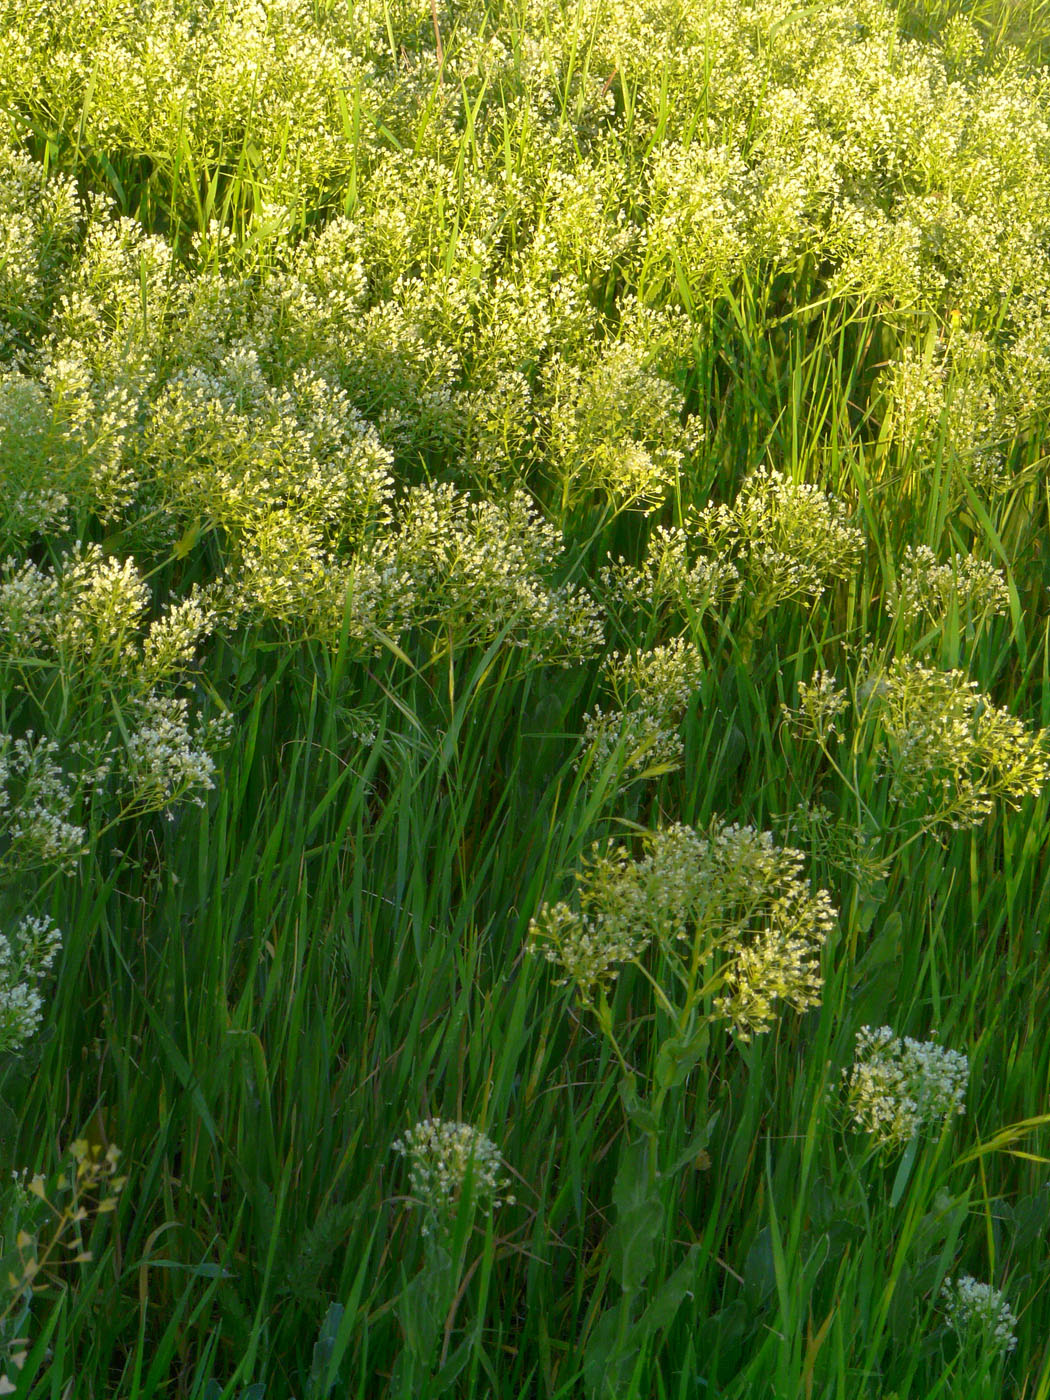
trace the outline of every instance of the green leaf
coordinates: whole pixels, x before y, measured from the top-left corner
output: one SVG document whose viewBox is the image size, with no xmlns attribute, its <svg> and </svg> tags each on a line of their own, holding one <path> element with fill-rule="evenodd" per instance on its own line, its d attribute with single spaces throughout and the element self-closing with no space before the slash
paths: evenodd
<svg viewBox="0 0 1050 1400">
<path fill-rule="evenodd" d="M 658 1087 L 667 1089 L 677 1087 L 685 1080 L 706 1051 L 709 1043 L 709 1027 L 705 1022 L 699 1029 L 690 1034 L 673 1036 L 664 1042 L 659 1052 L 655 1069 L 655 1079 Z"/>
<path fill-rule="evenodd" d="M 692 1295 L 692 1285 L 696 1277 L 698 1263 L 702 1250 L 700 1245 L 692 1245 L 684 1260 L 663 1283 L 642 1316 L 639 1325 L 642 1335 L 647 1339 L 657 1332 L 665 1329 L 671 1325 L 684 1298 Z"/>
<path fill-rule="evenodd" d="M 201 523 L 198 519 L 184 531 L 174 547 L 174 558 L 179 559 L 185 558 L 196 543 L 201 533 Z"/>
<path fill-rule="evenodd" d="M 856 916 L 857 926 L 860 933 L 865 934 L 869 931 L 888 892 L 887 882 L 883 879 L 877 881 L 865 891 L 859 903 Z"/>
<path fill-rule="evenodd" d="M 887 916 L 878 932 L 857 964 L 858 971 L 866 974 L 890 961 L 897 963 L 901 953 L 901 937 L 903 929 L 903 920 L 899 911 L 895 910 Z"/>
<path fill-rule="evenodd" d="M 600 1317 L 589 1340 L 584 1361 L 584 1380 L 589 1400 L 605 1400 L 623 1394 L 630 1379 L 631 1370 L 640 1347 L 640 1332 L 630 1327 L 622 1342 L 619 1337 L 621 1305 L 617 1304 L 607 1309 Z"/>
<path fill-rule="evenodd" d="M 767 1226 L 758 1232 L 746 1258 L 743 1273 L 745 1292 L 754 1308 L 775 1291 L 777 1282 L 771 1232 Z"/>
<path fill-rule="evenodd" d="M 613 1197 L 617 1212 L 617 1219 L 610 1236 L 609 1245 L 614 1271 L 623 1291 L 629 1294 L 637 1292 L 651 1272 L 655 1262 L 655 1247 L 663 1221 L 663 1209 L 656 1178 L 651 1180 L 649 1143 L 644 1140 L 627 1146 L 623 1153 L 614 1186 Z"/>
<path fill-rule="evenodd" d="M 1013 1208 L 1013 1222 L 1014 1226 L 1013 1249 L 1018 1252 L 1029 1249 L 1045 1233 L 1050 1222 L 1050 1191 L 1045 1187 L 1035 1194 L 1022 1197 Z"/>
<path fill-rule="evenodd" d="M 435 1397 L 446 1394 L 461 1373 L 473 1354 L 480 1338 L 480 1325 L 474 1324 L 467 1337 L 456 1347 L 430 1383 L 429 1394 Z"/>
<path fill-rule="evenodd" d="M 701 1152 L 707 1148 L 720 1117 L 720 1111 L 716 1111 L 708 1117 L 704 1125 L 695 1132 L 668 1170 L 666 1175 L 673 1176 L 685 1167 L 694 1162 Z"/>
<path fill-rule="evenodd" d="M 313 1349 L 310 1377 L 310 1393 L 312 1397 L 324 1395 L 331 1387 L 323 1387 L 323 1380 L 335 1347 L 344 1310 L 343 1305 L 334 1301 L 329 1307 L 322 1322 L 316 1342 Z"/>
<path fill-rule="evenodd" d="M 621 1081 L 619 1092 L 628 1119 L 645 1134 L 657 1134 L 659 1130 L 659 1121 L 657 1115 L 637 1094 L 634 1087 L 634 1076 L 632 1075 Z"/>
<path fill-rule="evenodd" d="M 397 1314 L 403 1333 L 406 1349 L 413 1357 L 427 1366 L 431 1364 L 437 1345 L 445 1314 L 442 1304 L 448 1294 L 448 1278 L 451 1272 L 451 1262 L 441 1250 L 435 1248 L 428 1251 L 428 1259 L 423 1269 L 403 1288 L 397 1307 Z"/>
</svg>

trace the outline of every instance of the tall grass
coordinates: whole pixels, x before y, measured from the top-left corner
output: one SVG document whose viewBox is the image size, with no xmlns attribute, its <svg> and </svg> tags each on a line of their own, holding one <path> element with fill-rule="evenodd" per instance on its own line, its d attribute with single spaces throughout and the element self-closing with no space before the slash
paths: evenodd
<svg viewBox="0 0 1050 1400">
<path fill-rule="evenodd" d="M 750 1397 L 1050 1397 L 1050 1054 L 1043 1011 L 1050 987 L 1047 395 L 1050 390 L 1050 131 L 1045 120 L 1048 20 L 1043 5 L 576 4 L 225 3 L 0 3 L 0 195 L 2 735 L 0 1167 L 4 1173 L 0 1392 L 39 1397 L 318 1400 L 323 1396 Z M 713 841 L 723 823 L 770 833 L 837 913 L 817 946 L 820 1000 L 806 1006 L 798 957 L 752 991 L 771 1007 L 765 1028 L 722 1005 L 745 940 L 790 918 L 717 870 L 691 895 L 640 875 L 652 834 L 679 824 Z M 857 1033 L 867 1025 L 967 1056 L 966 1109 L 880 1143 L 848 1104 Z M 477 1158 L 451 1165 L 450 1195 L 431 1200 L 393 1144 L 428 1119 L 468 1125 L 499 1149 L 499 1191 Z M 536 933 L 559 900 L 577 920 L 588 860 L 613 848 L 621 864 L 595 897 L 595 976 Z M 1001 1293 L 1016 1346 L 950 1322 L 944 1284 L 967 1275 Z M 34 969 L 19 920 L 46 916 L 62 934 L 54 970 Z M 633 951 L 601 954 L 623 888 L 631 891 Z M 805 710 L 817 671 L 835 676 L 834 730 Z M 955 708 L 936 714 L 918 668 L 947 677 Z M 56 745 L 32 770 L 15 745 L 30 732 Z M 687 995 L 676 978 L 683 946 L 696 951 Z"/>
</svg>

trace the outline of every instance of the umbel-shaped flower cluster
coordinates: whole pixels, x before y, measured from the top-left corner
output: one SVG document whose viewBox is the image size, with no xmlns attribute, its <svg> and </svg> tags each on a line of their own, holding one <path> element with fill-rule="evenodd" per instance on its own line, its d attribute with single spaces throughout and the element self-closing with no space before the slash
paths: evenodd
<svg viewBox="0 0 1050 1400">
<path fill-rule="evenodd" d="M 61 934 L 47 915 L 38 917 L 25 916 L 9 934 L 0 934 L 0 1053 L 19 1049 L 36 1031 L 42 1019 L 43 1000 L 37 985 L 50 970 L 61 944 Z"/>
<path fill-rule="evenodd" d="M 884 668 L 870 667 L 854 678 L 855 747 L 860 754 L 874 750 L 879 769 L 887 775 L 892 798 L 922 812 L 923 827 L 961 829 L 979 824 L 993 809 L 996 799 L 1016 808 L 1025 796 L 1038 794 L 1050 775 L 1050 753 L 1047 730 L 1032 731 L 1005 707 L 998 707 L 960 670 L 942 671 L 901 656 Z M 784 712 L 795 733 L 826 748 L 832 734 L 848 732 L 849 695 L 829 672 L 817 671 L 810 684 L 800 683 L 798 709 Z"/>
<path fill-rule="evenodd" d="M 680 527 L 659 525 L 651 533 L 646 554 L 638 565 L 631 565 L 622 556 L 603 567 L 598 576 L 603 588 L 625 606 L 655 614 L 662 610 L 676 608 L 680 611 L 698 613 L 734 597 L 739 587 L 739 571 L 727 558 L 715 555 L 692 558 L 690 552 L 691 536 Z"/>
<path fill-rule="evenodd" d="M 434 1218 L 446 1222 L 456 1211 L 469 1176 L 474 1204 L 485 1208 L 513 1203 L 514 1198 L 505 1191 L 511 1182 L 502 1173 L 502 1159 L 496 1146 L 488 1137 L 469 1124 L 429 1118 L 417 1124 L 392 1144 L 392 1150 L 408 1159 L 411 1191 L 428 1213 L 422 1233 L 429 1234 Z"/>
<path fill-rule="evenodd" d="M 975 825 L 992 810 L 996 796 L 1016 807 L 1025 795 L 1038 793 L 1050 774 L 1050 763 L 1045 732 L 1030 733 L 1021 719 L 993 703 L 960 671 L 941 672 L 902 658 L 893 661 L 883 681 L 876 679 L 869 697 L 888 741 L 885 760 L 902 801 L 931 800 L 955 829 Z"/>
<path fill-rule="evenodd" d="M 819 952 L 837 917 L 826 891 L 812 892 L 800 874 L 804 858 L 802 852 L 776 846 L 770 833 L 717 821 L 708 835 L 679 824 L 646 834 L 644 855 L 636 860 L 623 845 L 604 850 L 596 843 L 576 877 L 577 900 L 543 905 L 530 925 L 528 946 L 562 969 L 562 983 L 573 983 L 584 1002 L 602 999 L 622 964 L 638 963 L 652 946 L 658 953 L 653 979 L 661 1001 L 680 1021 L 713 992 L 716 1017 L 728 1020 L 741 1041 L 771 1028 L 778 1001 L 801 1011 L 818 1003 L 822 984 Z"/>
<path fill-rule="evenodd" d="M 705 666 L 697 647 L 679 637 L 668 644 L 624 655 L 614 652 L 606 661 L 605 670 L 618 705 L 605 711 L 598 705 L 586 718 L 583 740 L 583 755 L 589 755 L 595 768 L 600 769 L 622 745 L 623 776 L 660 768 L 664 770 L 678 766 L 685 750 L 678 731 L 690 699 L 699 684 Z"/>
<path fill-rule="evenodd" d="M 976 619 L 988 615 L 1005 615 L 1009 609 L 1009 592 L 1003 573 L 989 562 L 973 554 L 961 555 L 955 552 L 947 562 L 939 562 L 931 549 L 924 545 L 905 548 L 895 597 L 891 605 L 894 616 L 906 619 L 922 619 L 936 624 L 942 621 L 954 605 L 960 614 Z"/>
<path fill-rule="evenodd" d="M 897 1037 L 890 1027 L 884 1026 L 874 1030 L 864 1026 L 857 1034 L 854 1066 L 844 1072 L 848 1104 L 855 1122 L 885 1148 L 902 1146 L 917 1135 L 938 1132 L 953 1115 L 964 1113 L 964 1100 L 969 1077 L 968 1056 L 933 1043 Z"/>
<path fill-rule="evenodd" d="M 848 577 L 860 562 L 864 547 L 864 533 L 850 521 L 845 505 L 815 485 L 794 482 L 775 469 L 761 466 L 746 478 L 733 505 L 711 504 L 690 516 L 688 523 L 692 534 L 707 551 L 722 561 L 730 557 L 762 612 L 790 599 L 817 599 L 830 579 Z"/>
<path fill-rule="evenodd" d="M 747 475 L 733 503 L 714 503 L 688 512 L 684 528 L 659 526 L 653 531 L 645 557 L 635 566 L 621 558 L 611 561 L 598 575 L 611 603 L 655 613 L 669 609 L 695 615 L 724 606 L 744 594 L 758 618 L 788 600 L 814 601 L 832 579 L 848 577 L 857 568 L 864 551 L 864 534 L 851 520 L 845 504 L 815 485 L 795 482 L 773 468 L 762 466 Z"/>
<path fill-rule="evenodd" d="M 949 1326 L 956 1332 L 962 1342 L 985 1352 L 1008 1353 L 1014 1350 L 1017 1340 L 1014 1330 L 1017 1320 L 1003 1294 L 992 1285 L 978 1281 L 971 1276 L 965 1275 L 957 1278 L 946 1278 L 942 1287 L 942 1297 Z"/>
</svg>

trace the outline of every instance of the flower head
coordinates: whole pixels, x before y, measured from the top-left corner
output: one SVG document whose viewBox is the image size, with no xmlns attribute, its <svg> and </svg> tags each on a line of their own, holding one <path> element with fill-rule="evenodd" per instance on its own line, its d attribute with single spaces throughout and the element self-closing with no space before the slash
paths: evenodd
<svg viewBox="0 0 1050 1400">
<path fill-rule="evenodd" d="M 19 1050 L 38 1028 L 43 1015 L 43 1001 L 38 985 L 50 970 L 61 944 L 61 935 L 48 916 L 32 917 L 27 916 L 7 935 L 0 934 L 0 1052 Z"/>
<path fill-rule="evenodd" d="M 953 1115 L 963 1113 L 969 1070 L 968 1056 L 930 1042 L 919 1042 L 910 1038 L 898 1038 L 889 1026 L 873 1030 L 865 1026 L 857 1033 L 854 1065 L 844 1073 L 849 1105 L 854 1121 L 885 1147 L 901 1146 L 918 1134 L 938 1131 Z"/>
<path fill-rule="evenodd" d="M 690 529 L 702 546 L 720 558 L 731 558 L 765 610 L 790 599 L 819 598 L 829 579 L 849 577 L 859 563 L 864 549 L 864 534 L 851 521 L 844 504 L 814 485 L 794 482 L 776 470 L 762 466 L 747 476 L 733 505 L 711 504 L 690 516 Z"/>
<path fill-rule="evenodd" d="M 393 1150 L 408 1159 L 410 1185 L 413 1193 L 428 1211 L 428 1218 L 422 1229 L 428 1234 L 435 1216 L 444 1222 L 456 1213 L 468 1177 L 472 1185 L 474 1202 L 487 1208 L 513 1203 L 514 1197 L 505 1193 L 510 1179 L 501 1174 L 502 1159 L 496 1146 L 489 1138 L 469 1124 L 430 1118 L 417 1124 L 392 1144 Z"/>
<path fill-rule="evenodd" d="M 1002 1293 L 989 1284 L 977 1281 L 971 1276 L 962 1276 L 955 1279 L 945 1279 L 941 1292 L 949 1325 L 963 1340 L 988 1351 L 1010 1353 L 1016 1346 L 1017 1339 L 1014 1331 L 1017 1320 Z"/>
<path fill-rule="evenodd" d="M 585 999 L 615 979 L 619 965 L 636 960 L 654 943 L 673 969 L 675 982 L 690 982 L 689 968 L 708 968 L 725 990 L 714 1000 L 714 1013 L 729 1020 L 741 1041 L 771 1028 L 777 1000 L 802 1010 L 820 1000 L 820 950 L 836 915 L 826 891 L 813 892 L 801 876 L 802 852 L 776 846 L 769 833 L 717 822 L 706 836 L 682 824 L 652 831 L 645 838 L 645 855 L 635 860 L 623 845 L 607 851 L 595 844 L 577 875 L 577 901 L 543 905 L 530 924 L 529 949 L 556 963 Z"/>
</svg>

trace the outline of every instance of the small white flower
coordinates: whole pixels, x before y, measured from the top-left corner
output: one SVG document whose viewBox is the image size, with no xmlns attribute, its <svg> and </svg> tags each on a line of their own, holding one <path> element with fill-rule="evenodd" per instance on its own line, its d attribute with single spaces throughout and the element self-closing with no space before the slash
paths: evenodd
<svg viewBox="0 0 1050 1400">
<path fill-rule="evenodd" d="M 392 1150 L 408 1159 L 410 1185 L 413 1193 L 431 1214 L 446 1222 L 456 1210 L 469 1173 L 472 1182 L 474 1202 L 485 1208 L 514 1203 L 514 1197 L 505 1193 L 510 1180 L 501 1173 L 502 1159 L 496 1146 L 489 1138 L 469 1124 L 429 1118 L 417 1124 L 392 1144 Z M 434 1222 L 429 1217 L 423 1224 L 423 1232 L 428 1234 Z"/>
<path fill-rule="evenodd" d="M 38 1028 L 43 1016 L 43 1000 L 37 985 L 50 971 L 61 944 L 61 935 L 48 916 L 36 917 L 26 916 L 9 935 L 0 934 L 0 1052 L 19 1050 Z"/>
<path fill-rule="evenodd" d="M 126 773 L 133 792 L 132 801 L 136 811 L 161 810 L 189 793 L 195 805 L 203 805 L 203 791 L 214 789 L 215 762 L 204 743 L 217 747 L 228 739 L 232 722 L 228 715 L 221 716 L 209 726 L 198 726 L 196 734 L 190 731 L 187 700 L 153 693 L 139 703 L 140 722 L 127 739 Z"/>
<path fill-rule="evenodd" d="M 934 1042 L 920 1042 L 910 1038 L 898 1038 L 889 1026 L 873 1030 L 865 1026 L 857 1033 L 854 1065 L 844 1073 L 848 1104 L 856 1124 L 885 1146 L 902 1146 L 916 1134 L 937 1132 L 954 1115 L 963 1113 L 970 1063 L 965 1054 L 943 1048 Z"/>
<path fill-rule="evenodd" d="M 946 1278 L 942 1287 L 942 1296 L 949 1324 L 963 1341 L 994 1352 L 1009 1353 L 1016 1347 L 1017 1339 L 1014 1329 L 1017 1321 L 1002 1292 L 969 1276 L 962 1276 L 956 1279 Z"/>
<path fill-rule="evenodd" d="M 790 599 L 817 599 L 829 579 L 850 577 L 863 555 L 864 535 L 850 520 L 844 504 L 812 484 L 793 482 L 778 471 L 763 465 L 747 476 L 733 505 L 711 504 L 689 516 L 689 529 L 699 544 L 718 559 L 731 559 L 764 611 Z"/>
</svg>

